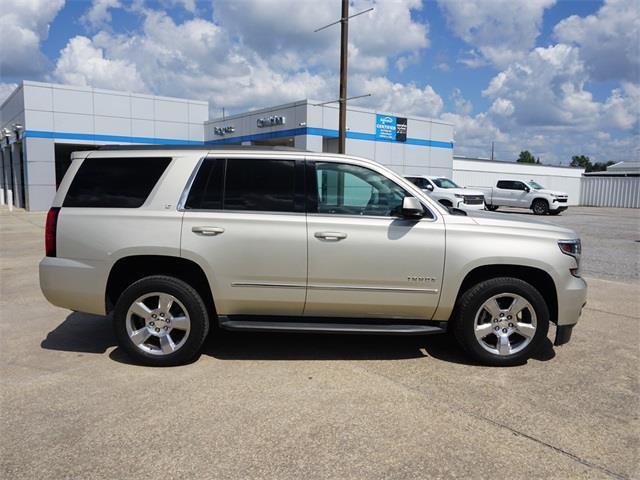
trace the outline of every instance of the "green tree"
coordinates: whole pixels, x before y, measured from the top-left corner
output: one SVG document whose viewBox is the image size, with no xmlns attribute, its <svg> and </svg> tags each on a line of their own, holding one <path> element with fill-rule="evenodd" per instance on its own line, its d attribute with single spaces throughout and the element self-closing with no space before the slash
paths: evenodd
<svg viewBox="0 0 640 480">
<path fill-rule="evenodd" d="M 586 172 L 590 172 L 593 166 L 589 157 L 584 155 L 574 155 L 570 164 L 571 167 L 575 167 L 584 168 Z"/>
<path fill-rule="evenodd" d="M 517 160 L 517 162 L 522 163 L 536 163 L 535 157 L 527 150 L 523 151 L 521 151 Z"/>
<path fill-rule="evenodd" d="M 594 172 L 602 171 L 606 171 L 607 167 L 614 164 L 616 162 L 610 161 L 609 161 L 605 163 L 603 162 L 598 162 L 594 163 L 589 171 Z"/>
<path fill-rule="evenodd" d="M 612 161 L 602 162 L 598 162 L 592 163 L 589 157 L 584 155 L 574 155 L 572 159 L 570 166 L 575 167 L 584 168 L 586 172 L 591 172 L 606 171 L 607 167 L 616 163 Z"/>
</svg>

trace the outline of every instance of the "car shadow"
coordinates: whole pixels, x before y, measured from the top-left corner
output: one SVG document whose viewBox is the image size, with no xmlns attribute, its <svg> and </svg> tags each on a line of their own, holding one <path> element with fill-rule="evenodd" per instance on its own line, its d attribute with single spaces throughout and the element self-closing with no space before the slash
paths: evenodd
<svg viewBox="0 0 640 480">
<path fill-rule="evenodd" d="M 275 333 L 231 332 L 215 328 L 204 343 L 201 354 L 221 360 L 264 360 L 271 361 L 294 360 L 305 361 L 320 360 L 387 361 L 426 358 L 430 357 L 441 361 L 472 366 L 480 366 L 467 356 L 450 334 L 408 336 L 343 334 Z M 43 349 L 73 352 L 102 354 L 118 344 L 109 317 L 73 312 L 40 343 Z M 552 342 L 548 339 L 532 358 L 539 361 L 550 361 L 555 355 Z M 108 354 L 115 362 L 136 365 L 121 348 L 117 347 Z"/>
<path fill-rule="evenodd" d="M 85 353 L 92 353 L 99 354 L 104 353 L 110 348 L 116 345 L 117 341 L 113 331 L 111 321 L 109 317 L 76 312 L 72 312 L 65 320 L 53 330 L 47 334 L 46 338 L 41 343 L 41 347 L 45 349 Z"/>
</svg>

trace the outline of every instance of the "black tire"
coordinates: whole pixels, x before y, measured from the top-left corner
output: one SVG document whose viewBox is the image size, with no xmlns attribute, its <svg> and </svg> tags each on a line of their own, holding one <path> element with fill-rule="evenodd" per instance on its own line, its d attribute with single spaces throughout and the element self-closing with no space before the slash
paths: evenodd
<svg viewBox="0 0 640 480">
<path fill-rule="evenodd" d="M 497 211 L 499 207 L 496 205 L 485 205 L 486 209 L 490 211 Z"/>
<path fill-rule="evenodd" d="M 547 201 L 543 199 L 537 199 L 533 201 L 532 206 L 533 213 L 537 215 L 545 215 L 550 212 L 549 211 L 549 206 Z"/>
<path fill-rule="evenodd" d="M 124 349 L 136 363 L 152 366 L 172 366 L 184 364 L 192 360 L 199 352 L 209 330 L 209 317 L 206 306 L 201 297 L 195 289 L 183 281 L 173 277 L 159 275 L 146 277 L 137 281 L 131 285 L 122 293 L 115 306 L 113 321 L 114 328 L 120 347 Z M 165 293 L 171 295 L 183 305 L 188 315 L 190 326 L 187 337 L 183 344 L 172 353 L 154 355 L 141 350 L 131 339 L 127 330 L 127 316 L 129 309 L 136 300 L 154 292 Z"/>
<path fill-rule="evenodd" d="M 483 281 L 470 288 L 462 295 L 457 303 L 453 320 L 453 329 L 456 339 L 462 347 L 473 359 L 482 364 L 492 366 L 508 366 L 522 364 L 540 348 L 547 336 L 549 325 L 549 312 L 546 302 L 538 290 L 528 283 L 520 279 L 509 277 L 500 277 Z M 486 301 L 502 293 L 519 295 L 529 302 L 535 312 L 537 326 L 532 339 L 523 349 L 513 354 L 501 355 L 487 351 L 476 337 L 475 333 L 476 325 L 476 315 Z"/>
</svg>

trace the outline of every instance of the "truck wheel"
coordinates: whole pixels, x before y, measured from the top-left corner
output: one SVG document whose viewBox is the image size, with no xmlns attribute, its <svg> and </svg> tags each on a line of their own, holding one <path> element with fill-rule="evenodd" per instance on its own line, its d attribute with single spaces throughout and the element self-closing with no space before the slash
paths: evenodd
<svg viewBox="0 0 640 480">
<path fill-rule="evenodd" d="M 523 363 L 540 347 L 547 336 L 549 325 L 549 312 L 543 296 L 532 286 L 523 280 L 509 277 L 499 277 L 480 282 L 465 292 L 458 302 L 454 319 L 454 333 L 458 341 L 471 357 L 482 364 L 494 366 L 507 366 Z"/>
<path fill-rule="evenodd" d="M 549 211 L 549 206 L 546 200 L 540 199 L 535 199 L 532 205 L 532 209 L 535 215 L 546 215 Z"/>
<path fill-rule="evenodd" d="M 494 211 L 498 210 L 499 207 L 496 205 L 486 205 L 486 209 L 490 211 Z"/>
<path fill-rule="evenodd" d="M 136 362 L 153 366 L 172 366 L 186 363 L 197 355 L 209 330 L 209 320 L 206 307 L 198 292 L 186 283 L 176 278 L 165 276 L 148 276 L 134 283 L 127 288 L 118 299 L 114 312 L 113 324 L 119 344 Z"/>
</svg>

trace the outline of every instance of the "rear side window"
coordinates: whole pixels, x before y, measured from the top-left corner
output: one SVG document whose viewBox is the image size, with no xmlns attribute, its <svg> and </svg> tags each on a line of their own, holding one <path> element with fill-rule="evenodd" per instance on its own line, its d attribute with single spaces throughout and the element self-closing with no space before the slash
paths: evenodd
<svg viewBox="0 0 640 480">
<path fill-rule="evenodd" d="M 72 182 L 63 203 L 63 207 L 123 208 L 138 208 L 143 204 L 170 162 L 172 158 L 89 158 L 84 160 Z"/>
<path fill-rule="evenodd" d="M 222 205 L 224 178 L 225 159 L 205 159 L 201 166 L 191 187 L 185 206 L 186 209 L 200 209 L 215 210 L 222 209 Z"/>
<path fill-rule="evenodd" d="M 206 159 L 197 173 L 185 204 L 186 209 L 253 211 L 288 212 L 303 211 L 300 198 L 296 203 L 296 189 L 303 188 L 303 178 L 299 179 L 296 186 L 296 178 L 304 170 L 296 170 L 296 160 L 266 159 Z"/>
<path fill-rule="evenodd" d="M 518 182 L 510 181 L 498 181 L 497 186 L 497 188 L 505 189 L 509 189 L 514 190 L 518 188 L 515 184 Z"/>
<path fill-rule="evenodd" d="M 236 159 L 228 159 L 227 164 L 224 200 L 224 210 L 239 210 L 289 212 L 295 211 L 295 160 L 289 160 Z"/>
</svg>

